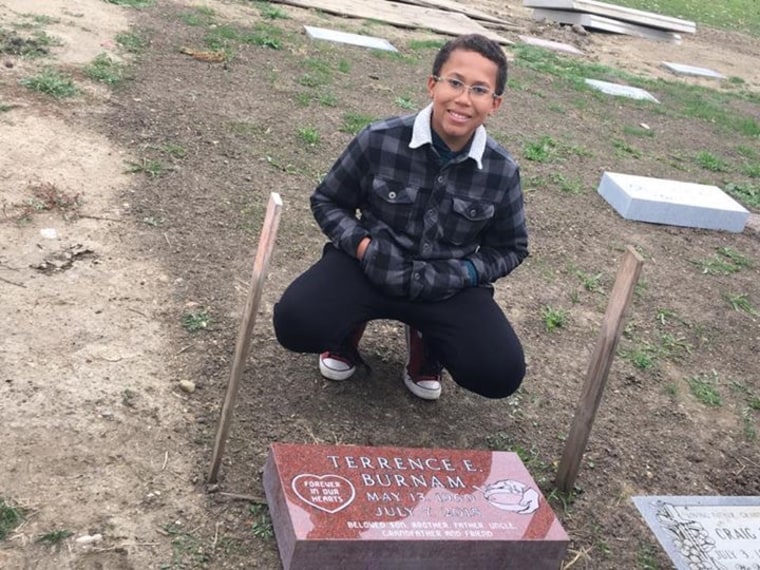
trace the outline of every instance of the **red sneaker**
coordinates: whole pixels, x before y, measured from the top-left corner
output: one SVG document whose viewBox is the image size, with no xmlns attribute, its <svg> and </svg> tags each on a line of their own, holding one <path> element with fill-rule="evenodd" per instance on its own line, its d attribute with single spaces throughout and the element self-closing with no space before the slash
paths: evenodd
<svg viewBox="0 0 760 570">
<path fill-rule="evenodd" d="M 352 332 L 348 340 L 348 344 L 346 347 L 336 351 L 326 351 L 320 354 L 319 359 L 319 369 L 322 376 L 330 380 L 337 381 L 347 380 L 353 375 L 356 370 L 356 364 L 363 362 L 358 350 L 358 346 L 367 324 L 363 323 Z"/>
<path fill-rule="evenodd" d="M 404 385 L 415 395 L 425 400 L 437 400 L 441 393 L 441 380 L 442 366 L 436 358 L 432 356 L 426 346 L 421 332 L 409 326 L 405 326 L 408 357 L 403 374 Z"/>
</svg>

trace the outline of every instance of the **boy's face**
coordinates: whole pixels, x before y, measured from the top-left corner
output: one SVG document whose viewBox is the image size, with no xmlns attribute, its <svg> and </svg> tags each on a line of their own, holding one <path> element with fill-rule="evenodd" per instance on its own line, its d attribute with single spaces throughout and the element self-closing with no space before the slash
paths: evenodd
<svg viewBox="0 0 760 570">
<path fill-rule="evenodd" d="M 458 49 L 453 51 L 440 70 L 440 80 L 432 76 L 428 78 L 428 90 L 433 103 L 432 127 L 453 151 L 459 151 L 466 145 L 477 128 L 485 122 L 487 118 L 501 106 L 502 98 L 493 96 L 498 74 L 497 64 L 476 52 Z M 479 86 L 488 90 L 487 94 L 476 95 L 467 86 Z M 448 80 L 453 80 L 465 85 L 457 90 Z"/>
</svg>

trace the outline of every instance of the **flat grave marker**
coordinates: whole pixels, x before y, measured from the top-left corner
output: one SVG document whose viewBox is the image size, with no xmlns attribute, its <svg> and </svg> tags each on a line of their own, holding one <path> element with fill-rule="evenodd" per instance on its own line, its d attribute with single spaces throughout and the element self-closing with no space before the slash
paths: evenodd
<svg viewBox="0 0 760 570">
<path fill-rule="evenodd" d="M 584 52 L 570 44 L 540 38 L 526 35 L 520 35 L 519 39 L 527 44 L 552 50 L 577 55 L 584 55 Z"/>
<path fill-rule="evenodd" d="M 309 26 L 304 26 L 305 31 L 310 38 L 324 40 L 382 50 L 396 52 L 398 51 L 388 40 L 381 38 L 350 33 L 328 29 Z"/>
<path fill-rule="evenodd" d="M 635 87 L 586 78 L 584 82 L 593 88 L 606 94 L 616 96 L 621 96 L 638 100 L 648 100 L 656 103 L 660 103 L 655 97 L 645 90 Z"/>
<path fill-rule="evenodd" d="M 702 77 L 722 80 L 726 78 L 725 76 L 711 69 L 707 68 L 670 62 L 662 62 L 662 66 L 674 73 L 678 75 L 684 75 Z"/>
<path fill-rule="evenodd" d="M 624 219 L 654 223 L 735 232 L 742 232 L 750 213 L 740 204 L 717 187 L 686 182 L 609 172 L 604 172 L 597 191 Z"/>
<path fill-rule="evenodd" d="M 328 568 L 370 568 L 374 570 L 412 570 L 477 568 L 481 570 L 558 570 L 568 546 L 568 537 L 517 454 L 505 452 L 380 447 L 305 445 L 273 443 L 264 470 L 264 486 L 284 570 Z"/>
<path fill-rule="evenodd" d="M 760 570 L 760 496 L 635 496 L 633 501 L 673 563 L 676 570 L 691 570 L 696 568 L 707 570 Z"/>
</svg>

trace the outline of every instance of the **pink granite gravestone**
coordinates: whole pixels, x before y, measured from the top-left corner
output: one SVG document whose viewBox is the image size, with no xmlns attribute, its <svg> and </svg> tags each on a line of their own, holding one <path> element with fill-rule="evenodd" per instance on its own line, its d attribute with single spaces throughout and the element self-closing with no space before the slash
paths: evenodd
<svg viewBox="0 0 760 570">
<path fill-rule="evenodd" d="M 358 569 L 375 570 L 475 569 L 558 570 L 568 545 L 568 537 L 520 459 L 515 453 L 460 450 L 273 444 L 264 469 L 264 485 L 284 570 Z"/>
</svg>

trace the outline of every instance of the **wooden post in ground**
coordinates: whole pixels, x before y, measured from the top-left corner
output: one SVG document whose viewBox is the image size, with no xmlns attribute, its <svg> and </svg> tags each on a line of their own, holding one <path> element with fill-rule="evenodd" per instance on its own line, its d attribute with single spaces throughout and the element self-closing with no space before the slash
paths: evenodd
<svg viewBox="0 0 760 570">
<path fill-rule="evenodd" d="M 250 348 L 252 332 L 261 298 L 263 286 L 275 242 L 282 206 L 281 197 L 276 193 L 271 193 L 259 239 L 253 270 L 249 293 L 238 333 L 232 368 L 215 440 L 211 464 L 207 480 L 209 484 L 216 482 L 229 431 L 236 398 L 240 382 Z"/>
<path fill-rule="evenodd" d="M 625 312 L 630 304 L 643 264 L 643 258 L 629 245 L 621 266 L 618 272 L 603 321 L 595 349 L 590 362 L 582 394 L 576 410 L 572 425 L 558 469 L 555 483 L 560 490 L 567 493 L 573 489 L 594 420 L 604 389 L 617 345 L 623 330 Z"/>
</svg>

